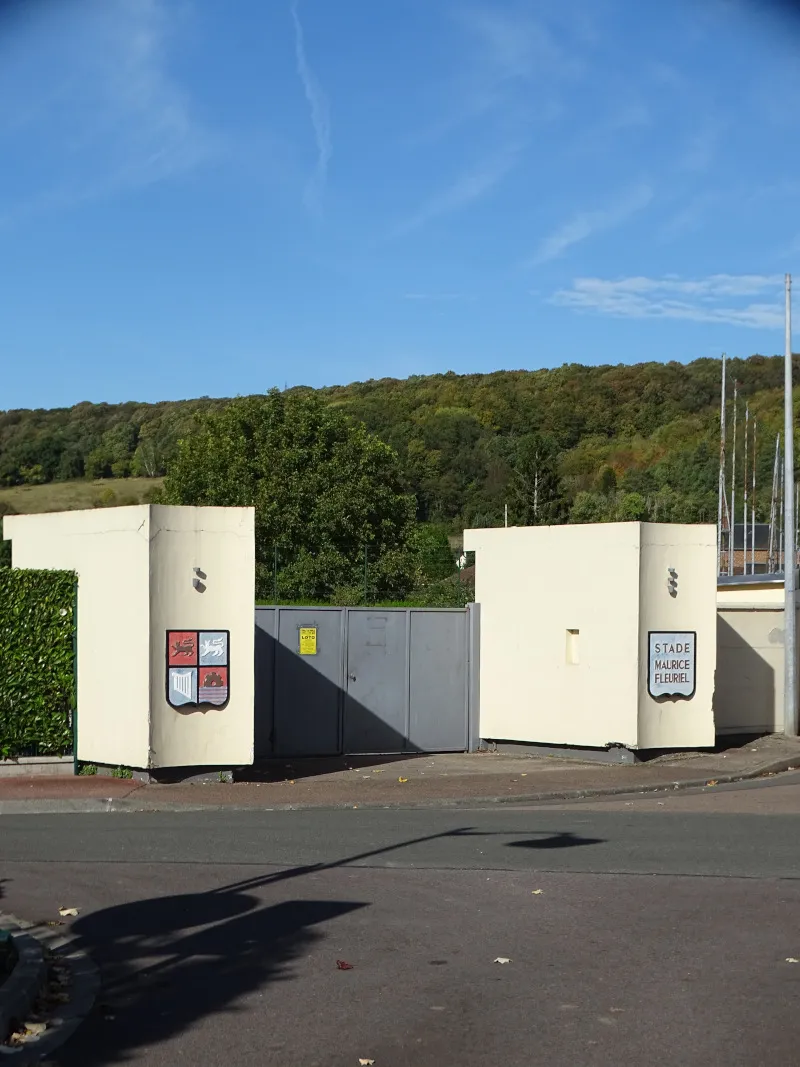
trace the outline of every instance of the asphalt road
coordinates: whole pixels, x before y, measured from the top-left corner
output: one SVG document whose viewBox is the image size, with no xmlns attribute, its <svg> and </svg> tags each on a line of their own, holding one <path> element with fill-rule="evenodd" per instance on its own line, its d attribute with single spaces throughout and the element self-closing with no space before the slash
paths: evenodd
<svg viewBox="0 0 800 1067">
<path fill-rule="evenodd" d="M 680 809 L 680 801 L 632 801 L 551 808 L 456 811 L 217 812 L 3 817 L 0 821 L 0 907 L 26 919 L 53 919 L 62 903 L 80 908 L 73 934 L 102 966 L 106 985 L 98 1011 L 54 1060 L 65 1067 L 111 1064 L 336 1067 L 374 1058 L 375 1066 L 627 1067 L 722 1064 L 745 1067 L 796 1062 L 800 1033 L 800 965 L 785 960 L 800 957 L 800 785 L 751 810 L 756 790 L 732 792 L 720 811 L 720 791 Z"/>
</svg>

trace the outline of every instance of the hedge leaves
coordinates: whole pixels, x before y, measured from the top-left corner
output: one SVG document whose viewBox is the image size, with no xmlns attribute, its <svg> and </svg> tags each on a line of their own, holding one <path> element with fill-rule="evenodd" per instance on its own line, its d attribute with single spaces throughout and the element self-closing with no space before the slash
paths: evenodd
<svg viewBox="0 0 800 1067">
<path fill-rule="evenodd" d="M 72 750 L 72 718 L 76 705 L 74 666 L 75 604 L 76 576 L 70 571 L 17 570 L 2 568 L 0 572 L 0 758 L 9 758 L 33 748 L 41 755 L 58 755 Z"/>
</svg>

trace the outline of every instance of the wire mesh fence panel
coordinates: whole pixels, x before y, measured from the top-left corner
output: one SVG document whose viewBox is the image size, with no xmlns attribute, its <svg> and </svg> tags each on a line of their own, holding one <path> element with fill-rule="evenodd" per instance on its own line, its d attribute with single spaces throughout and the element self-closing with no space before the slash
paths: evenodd
<svg viewBox="0 0 800 1067">
<path fill-rule="evenodd" d="M 326 604 L 346 606 L 375 605 L 462 607 L 474 600 L 475 553 L 464 553 L 443 545 L 416 549 L 394 548 L 385 550 L 367 545 L 322 546 L 316 554 L 306 550 L 299 552 L 287 546 L 274 545 L 260 555 L 256 568 L 256 602 L 272 604 Z"/>
</svg>

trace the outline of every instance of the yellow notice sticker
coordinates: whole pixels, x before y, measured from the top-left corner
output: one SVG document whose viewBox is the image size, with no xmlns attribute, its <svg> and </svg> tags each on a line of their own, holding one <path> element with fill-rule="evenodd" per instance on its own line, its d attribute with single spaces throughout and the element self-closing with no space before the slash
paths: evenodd
<svg viewBox="0 0 800 1067">
<path fill-rule="evenodd" d="M 299 627 L 299 649 L 300 655 L 317 655 L 317 627 Z"/>
</svg>

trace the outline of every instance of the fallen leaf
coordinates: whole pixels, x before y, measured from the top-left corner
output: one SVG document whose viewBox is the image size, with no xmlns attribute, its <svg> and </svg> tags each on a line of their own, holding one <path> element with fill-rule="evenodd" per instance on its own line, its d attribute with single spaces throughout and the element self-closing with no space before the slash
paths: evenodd
<svg viewBox="0 0 800 1067">
<path fill-rule="evenodd" d="M 27 1035 L 38 1036 L 44 1033 L 47 1028 L 47 1024 L 42 1022 L 36 1022 L 32 1021 L 24 1023 L 24 1028 Z"/>
<path fill-rule="evenodd" d="M 343 960 L 337 960 L 336 965 L 339 970 L 348 970 L 353 969 L 353 965 Z"/>
<path fill-rule="evenodd" d="M 509 958 L 501 957 L 497 957 L 493 962 L 500 964 L 507 964 L 513 961 Z"/>
<path fill-rule="evenodd" d="M 371 1067 L 375 1063 L 374 1059 L 363 1058 L 359 1058 L 359 1063 L 360 1067 Z"/>
<path fill-rule="evenodd" d="M 295 780 L 291 780 L 290 779 L 289 784 L 295 784 Z"/>
<path fill-rule="evenodd" d="M 77 917 L 79 913 L 78 908 L 64 907 L 59 907 L 58 911 L 60 916 L 63 918 L 70 917 Z"/>
<path fill-rule="evenodd" d="M 373 772 L 374 773 L 376 774 L 383 773 L 383 770 L 381 769 L 374 769 Z"/>
<path fill-rule="evenodd" d="M 55 921 L 49 921 L 45 924 L 50 927 L 57 927 L 65 925 L 63 922 L 57 920 Z"/>
<path fill-rule="evenodd" d="M 711 780 L 707 781 L 706 786 L 714 786 L 718 784 L 718 780 Z"/>
<path fill-rule="evenodd" d="M 543 890 L 541 889 L 537 889 L 532 891 L 532 895 L 541 895 L 543 894 Z"/>
<path fill-rule="evenodd" d="M 527 776 L 527 772 L 523 772 L 522 774 L 521 772 L 521 777 L 523 777 Z"/>
<path fill-rule="evenodd" d="M 399 777 L 398 780 L 399 783 L 405 783 L 409 780 L 407 778 L 403 777 Z"/>
<path fill-rule="evenodd" d="M 785 962 L 795 964 L 800 963 L 800 959 L 793 957 L 787 957 L 785 961 Z"/>
</svg>

